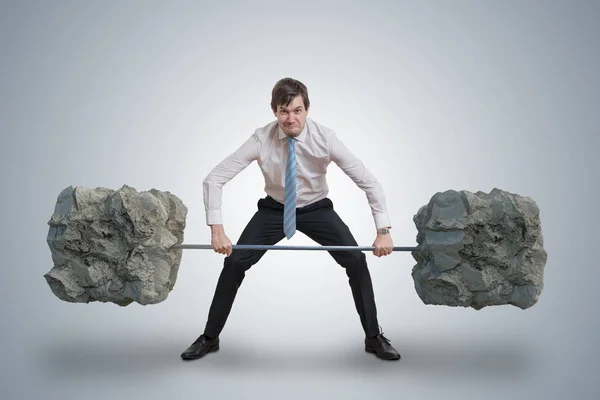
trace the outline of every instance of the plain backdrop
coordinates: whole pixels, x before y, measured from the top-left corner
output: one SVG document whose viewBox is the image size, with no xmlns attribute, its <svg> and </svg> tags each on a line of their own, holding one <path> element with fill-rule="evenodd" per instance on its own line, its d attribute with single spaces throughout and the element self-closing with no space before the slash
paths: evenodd
<svg viewBox="0 0 600 400">
<path fill-rule="evenodd" d="M 498 399 L 595 399 L 600 397 L 597 278 L 598 172 L 600 61 L 598 50 L 600 3 L 593 1 L 373 1 L 333 2 L 228 1 L 2 1 L 0 8 L 0 155 L 2 202 L 0 305 L 0 399 L 114 399 L 127 398 L 328 399 L 465 398 Z M 275 119 L 269 108 L 271 89 L 278 79 L 289 76 L 307 84 L 312 105 L 309 117 L 335 130 L 343 141 L 381 181 L 386 192 L 396 246 L 415 246 L 416 232 L 412 217 L 437 192 L 450 189 L 489 192 L 495 187 L 534 199 L 540 208 L 544 245 L 548 256 L 540 302 L 526 311 L 509 305 L 479 310 L 424 305 L 416 294 L 410 272 L 414 262 L 410 253 L 395 253 L 382 259 L 367 253 L 383 332 L 402 355 L 400 362 L 384 362 L 364 352 L 362 332 L 344 272 L 326 252 L 269 252 L 248 273 L 221 338 L 222 351 L 186 364 L 178 356 L 202 331 L 224 257 L 207 250 L 185 250 L 176 286 L 165 302 L 153 306 L 65 303 L 52 294 L 42 275 L 53 267 L 45 236 L 58 194 L 69 185 L 118 189 L 126 184 L 140 191 L 154 188 L 175 194 L 189 207 L 185 243 L 210 243 L 202 196 L 202 180 L 215 165 L 238 148 L 258 128 Z M 365 194 L 332 163 L 329 170 L 330 199 L 361 245 L 371 245 L 376 234 Z M 255 163 L 224 187 L 223 210 L 227 235 L 235 241 L 254 212 L 265 183 Z M 298 233 L 287 245 L 314 245 L 308 238 Z"/>
</svg>

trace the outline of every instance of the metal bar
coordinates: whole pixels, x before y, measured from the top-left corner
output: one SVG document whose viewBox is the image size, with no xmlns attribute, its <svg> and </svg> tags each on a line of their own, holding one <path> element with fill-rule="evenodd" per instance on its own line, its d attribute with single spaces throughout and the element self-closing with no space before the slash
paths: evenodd
<svg viewBox="0 0 600 400">
<path fill-rule="evenodd" d="M 250 250 L 311 250 L 334 251 L 372 251 L 376 248 L 372 246 L 297 246 L 275 245 L 232 245 L 233 250 L 239 249 Z M 212 246 L 208 244 L 182 244 L 178 245 L 174 245 L 173 248 L 188 249 L 207 249 L 212 250 Z M 420 251 L 421 247 L 407 247 L 402 246 L 398 247 L 393 247 L 393 251 Z"/>
</svg>

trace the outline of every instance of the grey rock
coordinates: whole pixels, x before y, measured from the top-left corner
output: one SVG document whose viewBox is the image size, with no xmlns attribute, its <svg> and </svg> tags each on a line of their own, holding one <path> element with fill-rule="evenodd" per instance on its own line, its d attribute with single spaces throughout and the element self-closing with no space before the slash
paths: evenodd
<svg viewBox="0 0 600 400">
<path fill-rule="evenodd" d="M 470 307 L 479 310 L 487 306 L 510 305 L 526 309 L 536 304 L 543 289 L 543 276 L 548 253 L 544 250 L 539 208 L 533 199 L 494 188 L 490 193 L 447 190 L 435 194 L 427 205 L 421 207 L 413 219 L 418 231 L 417 242 L 422 249 L 411 253 L 417 263 L 412 270 L 412 276 L 417 293 L 425 304 L 464 307 Z"/>
<path fill-rule="evenodd" d="M 108 302 L 123 306 L 136 302 L 142 305 L 155 304 L 164 301 L 175 285 L 183 250 L 172 246 L 183 243 L 186 222 L 187 208 L 179 198 L 171 193 L 154 189 L 138 193 L 134 188 L 125 185 L 117 190 L 100 187 L 93 189 L 69 186 L 59 194 L 53 214 L 48 222 L 49 228 L 47 243 L 50 249 L 54 266 L 44 277 L 52 292 L 62 300 L 73 303 Z"/>
</svg>

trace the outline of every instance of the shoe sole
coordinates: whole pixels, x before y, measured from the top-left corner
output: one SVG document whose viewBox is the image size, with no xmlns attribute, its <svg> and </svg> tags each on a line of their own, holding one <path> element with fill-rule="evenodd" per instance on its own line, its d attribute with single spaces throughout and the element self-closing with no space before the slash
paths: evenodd
<svg viewBox="0 0 600 400">
<path fill-rule="evenodd" d="M 215 346 L 210 347 L 207 353 L 202 353 L 198 355 L 189 355 L 185 356 L 183 355 L 180 357 L 184 360 L 193 360 L 198 359 L 204 356 L 209 353 L 217 352 L 219 349 L 220 348 L 219 345 L 215 345 Z"/>
<path fill-rule="evenodd" d="M 368 353 L 374 354 L 379 358 L 385 360 L 397 360 L 401 358 L 401 356 L 400 355 L 396 356 L 390 355 L 392 356 L 385 356 L 383 357 L 378 354 L 377 353 L 373 348 L 369 346 L 365 346 L 365 351 Z"/>
</svg>

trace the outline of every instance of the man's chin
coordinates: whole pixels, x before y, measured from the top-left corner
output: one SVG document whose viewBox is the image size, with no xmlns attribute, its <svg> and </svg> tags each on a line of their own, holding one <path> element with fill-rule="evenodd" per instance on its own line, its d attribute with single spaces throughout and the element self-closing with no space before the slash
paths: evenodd
<svg viewBox="0 0 600 400">
<path fill-rule="evenodd" d="M 301 132 L 301 130 L 296 128 L 297 129 L 284 129 L 286 128 L 282 129 L 286 135 L 294 137 L 299 135 Z"/>
</svg>

